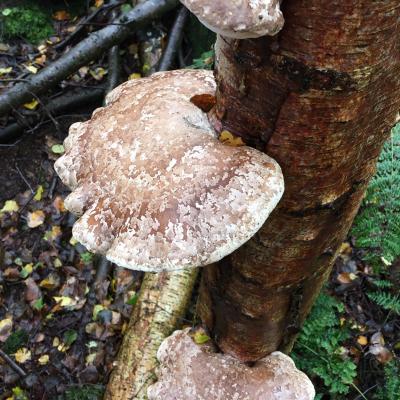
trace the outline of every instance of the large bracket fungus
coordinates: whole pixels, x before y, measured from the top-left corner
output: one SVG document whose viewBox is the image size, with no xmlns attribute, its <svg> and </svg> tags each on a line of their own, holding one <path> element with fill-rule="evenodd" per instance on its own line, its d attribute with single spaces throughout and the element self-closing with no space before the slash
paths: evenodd
<svg viewBox="0 0 400 400">
<path fill-rule="evenodd" d="M 150 271 L 173 270 L 207 265 L 219 260 L 239 247 L 258 231 L 283 194 L 283 179 L 279 165 L 265 154 L 249 147 L 229 147 L 219 141 L 205 113 L 190 101 L 192 96 L 205 94 L 214 95 L 215 83 L 211 72 L 186 70 L 156 74 L 149 78 L 129 81 L 108 94 L 108 107 L 97 109 L 90 121 L 73 125 L 65 142 L 66 153 L 54 165 L 63 182 L 74 191 L 65 200 L 66 208 L 80 216 L 73 229 L 74 237 L 92 251 L 103 255 L 120 266 L 138 270 Z"/>
<path fill-rule="evenodd" d="M 160 362 L 159 381 L 148 389 L 149 400 L 278 400 L 310 400 L 315 397 L 315 389 L 305 374 L 296 369 L 295 365 L 291 358 L 279 352 L 275 352 L 260 360 L 250 367 L 245 365 L 233 357 L 216 352 L 212 344 L 196 344 L 190 334 L 190 328 L 183 331 L 177 331 L 163 342 L 158 351 L 157 356 Z"/>
<path fill-rule="evenodd" d="M 251 38 L 255 38 L 267 35 L 273 36 L 283 27 L 284 21 L 282 13 L 280 9 L 280 0 L 181 0 L 182 3 L 198 17 L 201 22 L 211 30 L 223 36 L 239 39 Z"/>
</svg>

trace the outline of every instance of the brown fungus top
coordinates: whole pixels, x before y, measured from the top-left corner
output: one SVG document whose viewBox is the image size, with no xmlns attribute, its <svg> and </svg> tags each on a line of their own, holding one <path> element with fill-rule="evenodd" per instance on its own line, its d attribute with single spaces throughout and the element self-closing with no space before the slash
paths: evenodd
<svg viewBox="0 0 400 400">
<path fill-rule="evenodd" d="M 282 29 L 284 22 L 279 0 L 180 0 L 190 11 L 198 17 L 201 22 L 211 30 L 226 37 L 241 39 L 255 38 L 267 35 L 272 36 L 278 33 Z"/>
<path fill-rule="evenodd" d="M 278 164 L 263 153 L 248 147 L 229 147 L 218 141 L 205 113 L 189 101 L 192 96 L 202 94 L 214 95 L 215 83 L 211 72 L 185 70 L 156 74 L 149 78 L 124 83 L 109 94 L 107 107 L 96 110 L 89 122 L 73 124 L 64 143 L 66 153 L 55 163 L 55 168 L 62 180 L 73 191 L 65 200 L 66 208 L 82 217 L 73 226 L 73 236 L 91 251 L 105 255 L 111 261 L 128 268 L 147 271 L 173 270 L 206 265 L 221 259 L 244 243 L 259 229 L 278 202 L 283 192 L 283 178 Z"/>
<path fill-rule="evenodd" d="M 316 392 L 311 382 L 305 374 L 298 370 L 290 357 L 279 352 L 275 352 L 257 362 L 251 367 L 226 354 L 216 353 L 210 344 L 197 345 L 193 340 L 188 329 L 181 331 L 177 331 L 163 342 L 158 351 L 157 356 L 160 362 L 158 374 L 158 381 L 148 389 L 148 400 L 313 400 Z"/>
</svg>

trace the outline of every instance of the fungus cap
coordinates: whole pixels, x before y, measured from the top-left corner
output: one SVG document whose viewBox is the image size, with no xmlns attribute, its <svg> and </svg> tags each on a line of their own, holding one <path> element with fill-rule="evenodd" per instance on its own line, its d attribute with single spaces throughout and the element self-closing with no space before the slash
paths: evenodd
<svg viewBox="0 0 400 400">
<path fill-rule="evenodd" d="M 199 345 L 194 342 L 190 334 L 190 328 L 183 331 L 177 331 L 163 342 L 158 351 L 157 356 L 160 362 L 158 374 L 158 382 L 148 388 L 148 400 L 266 400 L 312 400 L 315 396 L 315 390 L 309 378 L 302 372 L 298 370 L 290 357 L 279 352 L 275 352 L 260 360 L 250 367 L 230 356 L 222 353 L 216 353 L 209 342 Z"/>
<path fill-rule="evenodd" d="M 255 38 L 267 35 L 272 36 L 279 32 L 283 28 L 284 20 L 280 7 L 280 0 L 180 0 L 203 24 L 211 30 L 226 37 L 241 39 Z"/>
<path fill-rule="evenodd" d="M 206 265 L 219 260 L 236 249 L 254 235 L 277 204 L 283 192 L 283 180 L 280 168 L 276 162 L 263 153 L 248 147 L 229 147 L 219 141 L 204 112 L 189 101 L 195 95 L 214 95 L 215 83 L 211 72 L 185 70 L 156 74 L 149 78 L 129 81 L 112 91 L 107 98 L 108 105 L 95 111 L 90 121 L 73 125 L 64 143 L 65 154 L 56 161 L 55 168 L 61 179 L 73 191 L 65 200 L 65 207 L 80 217 L 73 227 L 73 236 L 91 251 L 105 255 L 109 260 L 121 266 L 137 270 L 152 271 L 173 270 Z"/>
</svg>

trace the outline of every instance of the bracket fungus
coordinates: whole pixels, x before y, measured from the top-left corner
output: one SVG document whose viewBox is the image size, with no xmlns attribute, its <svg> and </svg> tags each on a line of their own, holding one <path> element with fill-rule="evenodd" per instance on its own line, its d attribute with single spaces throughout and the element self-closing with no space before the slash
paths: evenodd
<svg viewBox="0 0 400 400">
<path fill-rule="evenodd" d="M 297 369 L 291 358 L 279 352 L 275 352 L 260 360 L 250 367 L 245 365 L 231 356 L 216 352 L 212 345 L 207 343 L 199 345 L 195 343 L 190 334 L 190 328 L 182 331 L 177 331 L 163 342 L 158 351 L 157 356 L 160 363 L 159 372 L 159 381 L 148 389 L 149 400 L 271 400 L 314 400 L 315 392 L 314 387 L 306 375 Z"/>
<path fill-rule="evenodd" d="M 280 7 L 280 0 L 221 0 L 217 1 L 213 0 L 180 0 L 206 27 L 219 34 L 230 38 L 241 39 L 255 38 L 267 35 L 272 36 L 279 32 L 283 28 L 284 20 Z"/>
<path fill-rule="evenodd" d="M 138 270 L 158 272 L 203 266 L 218 261 L 250 239 L 263 224 L 282 196 L 284 184 L 281 169 L 275 161 L 263 153 L 250 147 L 229 147 L 219 141 L 205 113 L 189 100 L 196 95 L 215 95 L 215 82 L 211 72 L 184 70 L 156 74 L 149 78 L 129 81 L 115 89 L 107 97 L 108 106 L 96 110 L 89 122 L 73 124 L 64 143 L 66 153 L 55 163 L 55 169 L 62 180 L 73 192 L 65 199 L 66 208 L 80 216 L 73 228 L 73 236 L 91 251 L 105 255 L 111 261 L 121 266 Z"/>
</svg>

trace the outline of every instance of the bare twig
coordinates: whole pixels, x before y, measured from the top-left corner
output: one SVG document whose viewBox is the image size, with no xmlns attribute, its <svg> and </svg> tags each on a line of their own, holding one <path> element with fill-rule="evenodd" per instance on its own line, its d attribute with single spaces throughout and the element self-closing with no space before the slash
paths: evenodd
<svg viewBox="0 0 400 400">
<path fill-rule="evenodd" d="M 12 369 L 16 372 L 23 378 L 27 377 L 27 373 L 10 358 L 4 351 L 0 349 L 0 357 L 9 364 Z"/>
<path fill-rule="evenodd" d="M 178 53 L 178 50 L 181 44 L 183 35 L 183 30 L 190 12 L 184 7 L 182 7 L 179 12 L 170 33 L 168 42 L 160 62 L 159 67 L 159 71 L 166 71 L 170 69 L 173 64 L 176 57 Z"/>
</svg>

